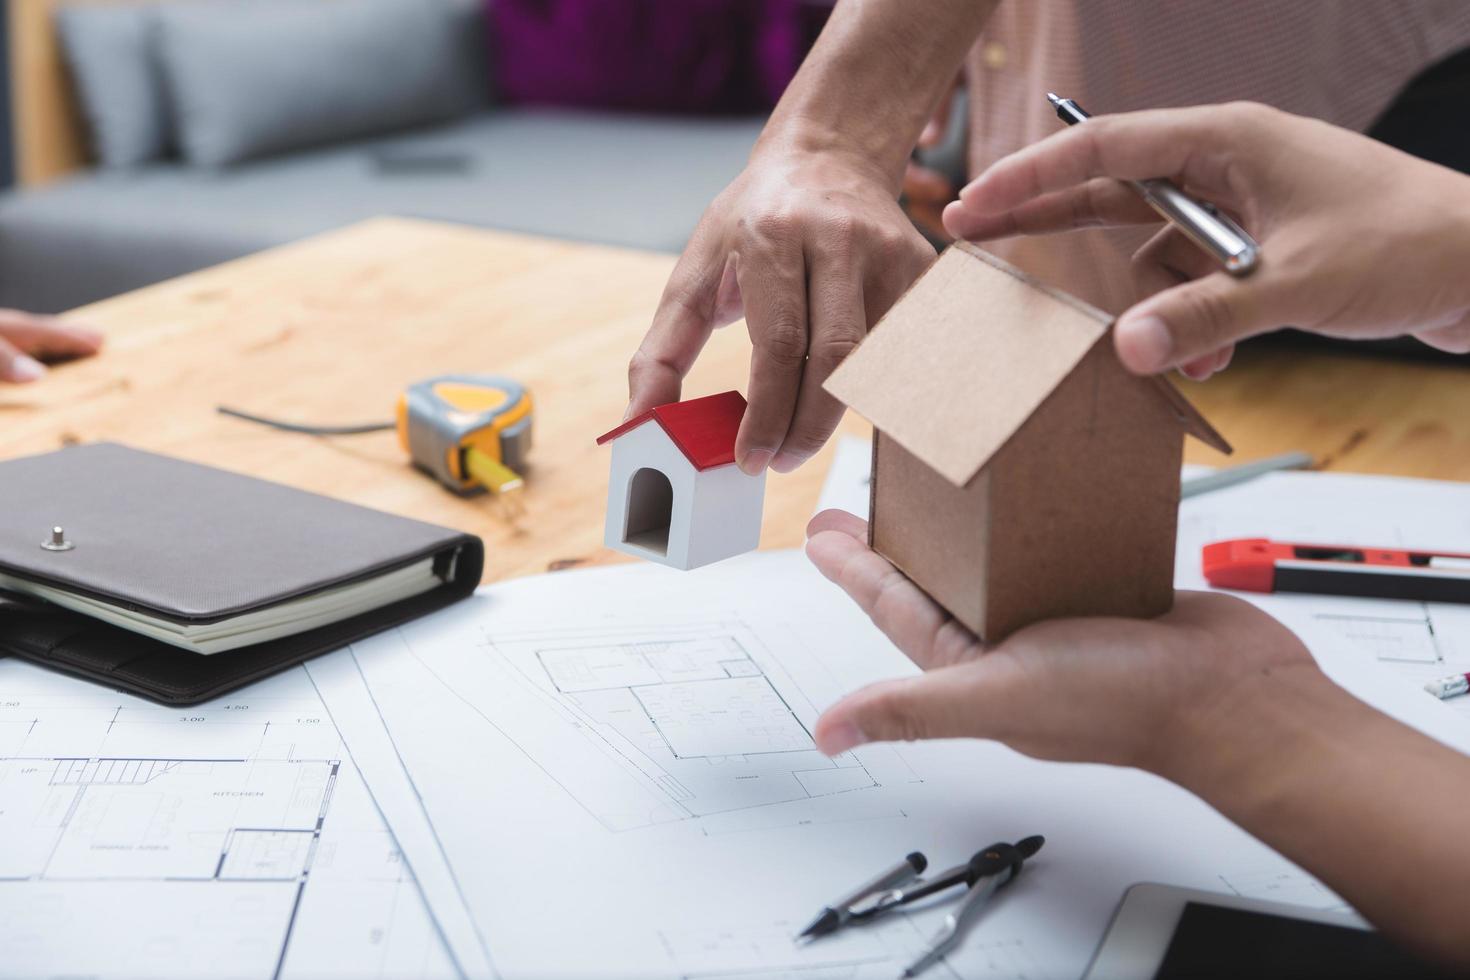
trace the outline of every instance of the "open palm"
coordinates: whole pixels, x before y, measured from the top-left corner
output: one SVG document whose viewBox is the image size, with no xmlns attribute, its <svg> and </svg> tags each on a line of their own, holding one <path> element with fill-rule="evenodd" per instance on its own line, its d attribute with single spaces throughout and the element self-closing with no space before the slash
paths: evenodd
<svg viewBox="0 0 1470 980">
<path fill-rule="evenodd" d="M 815 729 L 818 745 L 831 755 L 868 741 L 966 737 L 995 739 L 1029 755 L 1047 759 L 1131 765 L 1166 774 L 1172 767 L 1171 754 L 1186 743 L 1180 726 L 1194 723 L 1227 695 L 1236 681 L 1279 669 L 1318 670 L 1296 635 L 1250 604 L 1225 595 L 1179 592 L 1173 611 L 1155 619 L 1089 618 L 1055 620 L 1026 627 L 994 646 L 986 646 L 866 544 L 866 523 L 842 511 L 825 511 L 808 526 L 807 553 L 818 569 L 852 596 L 877 625 L 925 674 L 878 683 L 853 693 L 826 711 Z"/>
</svg>

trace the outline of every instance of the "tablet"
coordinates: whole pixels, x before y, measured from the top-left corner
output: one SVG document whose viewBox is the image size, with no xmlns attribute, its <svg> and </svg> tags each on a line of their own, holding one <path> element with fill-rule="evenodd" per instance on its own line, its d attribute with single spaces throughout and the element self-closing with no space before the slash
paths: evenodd
<svg viewBox="0 0 1470 980">
<path fill-rule="evenodd" d="M 1129 888 L 1115 913 L 1083 980 L 1207 980 L 1248 977 L 1257 978 L 1439 978 L 1444 976 L 1388 941 L 1354 913 L 1319 909 L 1151 883 L 1140 883 Z"/>
</svg>

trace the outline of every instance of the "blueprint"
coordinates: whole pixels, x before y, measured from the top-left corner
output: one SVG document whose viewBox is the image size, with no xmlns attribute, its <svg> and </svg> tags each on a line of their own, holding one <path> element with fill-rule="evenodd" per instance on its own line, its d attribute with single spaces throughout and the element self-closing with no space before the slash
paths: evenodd
<svg viewBox="0 0 1470 980">
<path fill-rule="evenodd" d="M 1040 763 L 990 743 L 950 742 L 865 746 L 831 761 L 812 751 L 809 732 L 820 709 L 863 683 L 914 671 L 880 633 L 796 551 L 754 554 L 689 573 L 642 565 L 559 573 L 499 584 L 444 612 L 314 662 L 309 670 L 369 785 L 410 784 L 417 804 L 392 822 L 401 837 L 448 856 L 455 887 L 426 890 L 430 904 L 463 907 L 505 976 L 840 978 L 892 977 L 937 927 L 941 904 L 799 948 L 790 938 L 822 905 L 911 850 L 923 850 L 936 867 L 957 863 L 993 841 L 1043 833 L 1047 846 L 934 976 L 1005 980 L 1079 976 L 1125 887 L 1142 879 L 1335 909 L 1344 905 L 1330 889 L 1234 827 L 1196 798 L 1147 774 L 1108 767 Z M 1470 748 L 1470 729 L 1445 707 L 1393 679 L 1309 618 L 1298 628 L 1338 682 L 1461 749 Z"/>
<path fill-rule="evenodd" d="M 916 955 L 938 922 L 934 909 L 805 947 L 792 943 L 794 933 L 832 894 L 918 846 L 932 847 L 935 862 L 958 861 L 985 844 L 896 747 L 874 745 L 832 760 L 815 751 L 809 732 L 819 709 L 845 686 L 843 665 L 800 655 L 815 638 L 809 629 L 765 622 L 748 600 L 702 608 L 681 587 L 686 574 L 641 566 L 508 583 L 457 607 L 454 615 L 431 617 L 317 662 L 309 668 L 369 781 L 410 777 L 435 844 L 451 857 L 461 889 L 429 897 L 466 903 L 506 976 L 888 978 Z M 1001 979 L 1047 975 L 1022 937 L 1004 935 L 967 949 L 965 975 Z M 631 591 L 651 587 L 677 611 L 659 621 L 618 613 Z M 756 565 L 777 590 L 800 556 L 785 554 Z M 575 623 L 558 623 L 570 586 L 579 598 L 601 595 L 599 610 L 580 605 Z M 991 837 L 1022 836 L 1030 823 L 1008 818 Z M 391 751 L 359 752 L 376 733 L 391 732 Z M 558 939 L 573 920 L 578 941 Z M 452 761 L 445 746 L 464 747 Z"/>
<path fill-rule="evenodd" d="M 760 553 L 689 573 L 642 565 L 560 573 L 492 586 L 469 601 L 198 708 L 170 709 L 8 659 L 0 669 L 0 976 L 386 978 L 590 976 L 750 980 L 866 980 L 896 976 L 936 928 L 945 906 L 928 906 L 803 947 L 790 938 L 825 902 L 916 848 L 942 868 L 997 840 L 1044 833 L 1048 844 L 932 977 L 1019 980 L 1079 976 L 1125 887 L 1145 879 L 1331 909 L 1344 904 L 1329 888 L 1235 828 L 1194 797 L 1143 773 L 1106 767 L 1036 763 L 994 743 L 954 742 L 866 746 L 831 760 L 814 750 L 810 733 L 822 708 L 862 684 L 914 670 L 798 552 Z M 1470 495 L 1458 484 L 1280 473 L 1183 504 L 1178 582 L 1199 588 L 1198 548 L 1220 537 L 1258 536 L 1470 550 Z M 1441 703 L 1421 691 L 1422 680 L 1470 667 L 1470 608 L 1301 596 L 1256 597 L 1305 639 L 1329 674 L 1358 697 L 1462 750 L 1470 750 L 1470 698 Z"/>
<path fill-rule="evenodd" d="M 0 660 L 0 950 L 0 976 L 329 978 L 333 977 L 434 978 L 458 976 L 396 839 L 384 823 L 305 672 L 297 670 L 198 708 L 169 709 L 14 660 Z"/>
<path fill-rule="evenodd" d="M 852 817 L 852 800 L 835 798 L 886 784 L 918 781 L 896 753 L 874 750 L 861 759 L 850 753 L 831 760 L 816 749 L 810 733 L 818 711 L 746 623 L 732 618 L 657 626 L 611 625 L 591 630 L 575 627 L 482 631 L 476 654 L 486 669 L 500 674 L 483 688 L 498 695 L 493 711 L 501 729 L 542 762 L 569 794 L 608 830 L 621 831 L 669 821 L 697 819 L 703 833 Z M 612 771 L 620 771 L 625 779 L 610 781 Z"/>
</svg>

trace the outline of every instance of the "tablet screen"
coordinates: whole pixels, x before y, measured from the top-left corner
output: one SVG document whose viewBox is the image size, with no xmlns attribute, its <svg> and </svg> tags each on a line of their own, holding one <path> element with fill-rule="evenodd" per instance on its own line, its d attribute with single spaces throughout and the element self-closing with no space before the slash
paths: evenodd
<svg viewBox="0 0 1470 980">
<path fill-rule="evenodd" d="M 1242 977 L 1341 978 L 1438 978 L 1448 976 L 1429 968 L 1375 932 L 1200 903 L 1187 901 L 1155 980 L 1237 980 Z"/>
</svg>

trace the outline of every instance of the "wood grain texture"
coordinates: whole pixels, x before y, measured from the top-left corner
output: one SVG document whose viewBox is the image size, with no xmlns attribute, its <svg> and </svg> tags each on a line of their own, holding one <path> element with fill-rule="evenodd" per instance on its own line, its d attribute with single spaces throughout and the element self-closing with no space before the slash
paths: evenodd
<svg viewBox="0 0 1470 980">
<path fill-rule="evenodd" d="M 487 576 L 494 578 L 545 571 L 554 565 L 614 558 L 601 545 L 610 450 L 594 440 L 621 420 L 626 403 L 626 363 L 645 331 L 673 262 L 673 257 L 396 219 L 380 219 L 210 269 L 74 311 L 70 318 L 100 326 L 109 336 L 101 357 L 58 367 L 43 381 L 28 387 L 0 386 L 0 457 L 45 451 L 74 440 L 113 440 L 267 478 L 479 534 L 488 543 Z M 215 414 L 220 403 L 276 417 L 328 424 L 389 418 L 398 393 L 412 381 L 451 371 L 504 373 L 528 384 L 537 402 L 524 518 L 512 525 L 490 498 L 458 498 L 409 466 L 392 433 L 324 439 L 278 432 Z M 818 496 L 830 451 L 795 475 L 770 477 L 763 545 L 796 546 Z M 742 326 L 718 331 L 684 389 L 692 397 L 746 386 L 748 342 Z M 852 418 L 845 430 L 865 436 L 868 428 Z"/>
<path fill-rule="evenodd" d="M 1234 457 L 1225 457 L 1192 440 L 1186 441 L 1186 461 L 1222 466 L 1294 450 L 1310 451 L 1324 470 L 1470 481 L 1470 357 L 1460 366 L 1390 359 L 1353 353 L 1261 346 L 1241 349 L 1230 369 L 1204 383 L 1179 382 L 1180 388 L 1237 448 Z"/>
<path fill-rule="evenodd" d="M 106 329 L 109 346 L 99 358 L 62 366 L 36 385 L 0 388 L 0 458 L 47 451 L 70 441 L 109 439 L 251 474 L 480 534 L 488 545 L 487 579 L 534 573 L 573 562 L 619 560 L 601 546 L 609 455 L 593 441 L 621 419 L 626 399 L 625 366 L 650 320 L 674 257 L 398 219 L 379 219 L 209 269 L 77 310 L 70 316 Z M 1470 374 L 1447 368 L 1327 355 L 1270 357 L 1248 353 L 1225 375 L 1186 391 L 1237 446 L 1234 463 L 1293 448 L 1328 455 L 1332 468 L 1470 480 Z M 453 371 L 505 373 L 528 384 L 537 400 L 536 435 L 523 520 L 508 522 L 493 499 L 460 499 L 409 466 L 392 433 L 346 438 L 315 438 L 272 431 L 215 414 L 217 404 L 320 424 L 387 419 L 399 391 L 412 381 Z M 832 453 L 830 447 L 793 475 L 770 475 L 762 547 L 799 546 Z M 717 331 L 685 387 L 688 397 L 746 387 L 749 343 L 742 325 Z M 1218 464 L 1223 457 L 1192 443 L 1189 458 Z M 842 431 L 866 436 L 867 425 L 849 414 Z"/>
</svg>

